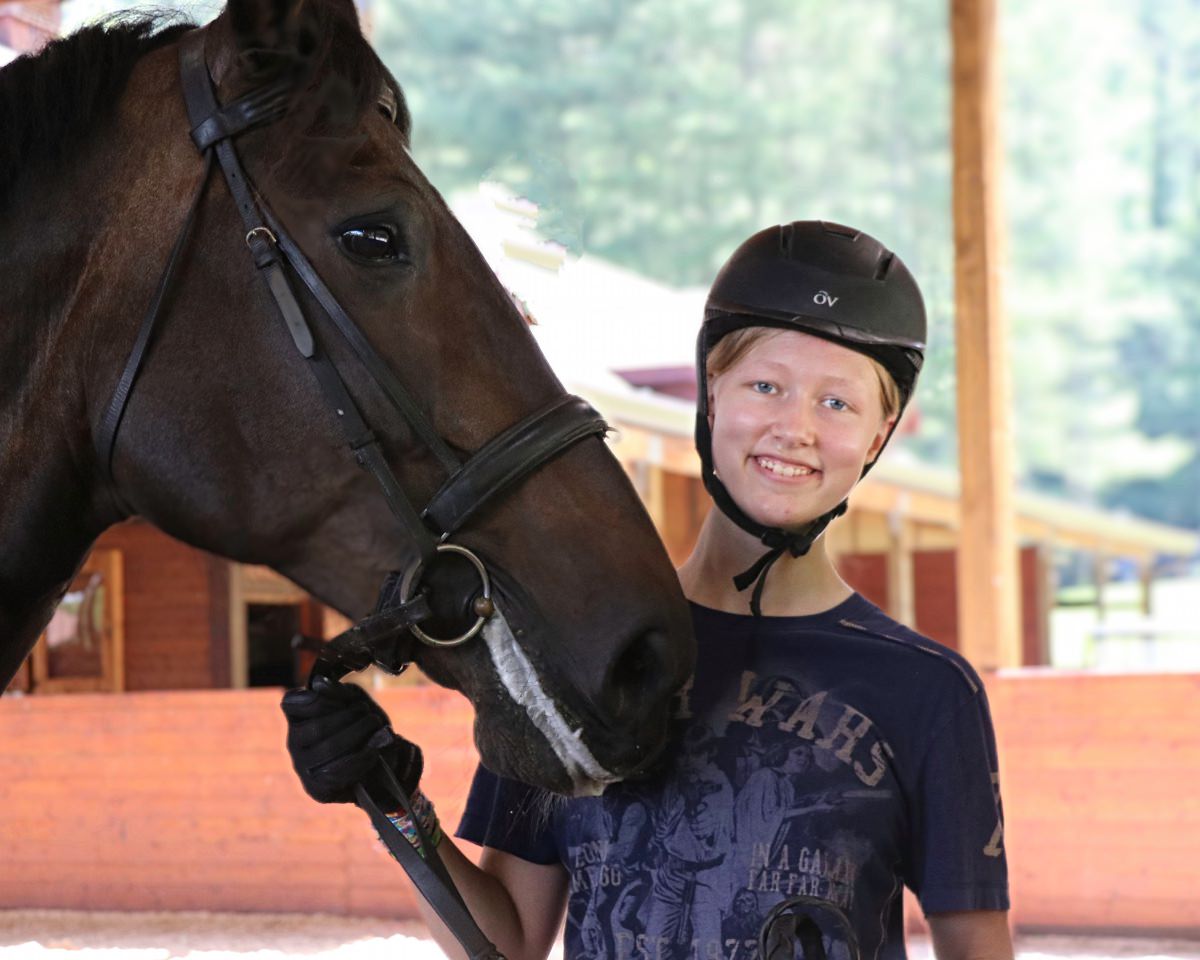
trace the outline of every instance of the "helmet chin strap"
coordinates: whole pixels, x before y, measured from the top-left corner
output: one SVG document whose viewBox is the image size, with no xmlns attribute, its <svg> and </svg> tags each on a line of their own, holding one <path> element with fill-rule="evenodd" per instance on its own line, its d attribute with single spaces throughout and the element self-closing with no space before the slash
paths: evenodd
<svg viewBox="0 0 1200 960">
<path fill-rule="evenodd" d="M 742 529 L 759 539 L 768 549 L 753 565 L 732 579 L 737 591 L 744 591 L 754 584 L 750 605 L 752 616 L 762 617 L 761 601 L 767 576 L 772 566 L 786 553 L 796 558 L 806 555 L 831 522 L 845 513 L 849 502 L 844 500 L 831 510 L 807 524 L 801 531 L 792 532 L 759 524 L 744 513 L 721 482 L 710 469 L 703 472 L 704 485 L 720 510 Z"/>
</svg>

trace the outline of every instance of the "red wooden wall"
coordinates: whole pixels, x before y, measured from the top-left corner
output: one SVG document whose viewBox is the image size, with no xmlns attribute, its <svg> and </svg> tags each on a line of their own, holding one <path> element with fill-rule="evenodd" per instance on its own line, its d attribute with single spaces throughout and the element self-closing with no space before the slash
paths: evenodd
<svg viewBox="0 0 1200 960">
<path fill-rule="evenodd" d="M 400 871 L 376 840 L 364 813 L 347 805 L 320 806 L 303 795 L 284 748 L 285 725 L 278 707 L 280 690 L 258 690 L 9 698 L 0 699 L 0 834 L 3 838 L 0 907 L 137 910 L 321 911 L 365 915 L 412 915 L 413 905 Z M 425 783 L 448 824 L 456 824 L 476 760 L 470 738 L 471 710 L 464 698 L 436 687 L 384 691 L 378 697 L 400 729 L 422 744 L 427 757 Z"/>
<path fill-rule="evenodd" d="M 400 874 L 355 808 L 315 805 L 302 794 L 288 765 L 276 689 L 11 698 L 0 699 L 0 834 L 4 843 L 0 884 L 0 908 L 309 910 L 362 915 L 411 916 L 412 903 Z M 1153 929 L 1200 935 L 1200 675 L 1107 676 L 1021 671 L 988 679 L 999 739 L 1016 923 L 1025 928 Z M 456 824 L 474 764 L 470 708 L 457 693 L 426 687 L 383 691 L 379 696 L 398 728 L 425 746 L 427 762 L 426 786 L 447 824 Z"/>
<path fill-rule="evenodd" d="M 1087 675 L 1031 670 L 998 677 L 988 683 L 1001 749 L 1001 783 L 1008 823 L 1007 837 L 1016 919 L 1023 927 L 1073 927 L 1103 930 L 1159 929 L 1200 935 L 1200 674 Z"/>
<path fill-rule="evenodd" d="M 222 662 L 228 658 L 228 583 L 223 578 L 228 563 L 174 540 L 143 521 L 132 521 L 109 529 L 99 539 L 95 547 L 121 550 L 124 568 L 125 642 L 125 682 L 127 690 L 205 689 L 229 684 L 227 673 L 222 677 Z"/>
<path fill-rule="evenodd" d="M 954 550 L 917 550 L 913 555 L 913 565 L 915 620 L 914 628 L 924 635 L 954 649 L 958 649 L 956 554 Z M 1046 664 L 1048 649 L 1047 625 L 1041 621 L 1039 591 L 1044 589 L 1035 546 L 1020 549 L 1021 596 L 1024 664 L 1030 666 Z M 851 586 L 884 610 L 888 610 L 887 555 L 879 553 L 848 553 L 837 556 L 838 571 Z"/>
</svg>

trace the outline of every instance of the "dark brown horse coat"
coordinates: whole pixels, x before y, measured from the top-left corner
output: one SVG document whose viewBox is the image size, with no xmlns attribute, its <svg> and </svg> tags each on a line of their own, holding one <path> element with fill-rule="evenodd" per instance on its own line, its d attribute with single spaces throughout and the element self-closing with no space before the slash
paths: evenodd
<svg viewBox="0 0 1200 960">
<path fill-rule="evenodd" d="M 242 562 L 268 564 L 352 618 L 369 611 L 380 582 L 402 554 L 398 528 L 371 479 L 355 465 L 247 254 L 239 219 L 223 184 L 210 184 L 153 344 L 121 422 L 109 483 L 98 461 L 94 434 L 202 172 L 179 93 L 178 31 L 135 20 L 87 29 L 0 71 L 0 528 L 0 686 L 15 672 L 95 537 L 108 526 L 137 513 L 184 542 Z M 454 450 L 467 453 L 563 392 L 506 293 L 407 151 L 408 117 L 401 92 L 362 38 L 349 0 L 235 0 L 209 28 L 207 58 L 223 104 L 268 78 L 289 77 L 296 95 L 286 119 L 240 138 L 237 147 L 253 181 L 337 297 Z M 496 770 L 562 790 L 592 789 L 569 774 L 530 712 L 550 708 L 614 778 L 641 766 L 664 742 L 668 696 L 690 672 L 692 654 L 686 608 L 662 547 L 622 470 L 599 440 L 582 441 L 487 507 L 456 538 L 493 566 L 508 639 L 446 651 L 421 648 L 418 661 L 436 680 L 464 691 L 478 707 L 477 743 Z M 423 504 L 445 477 L 303 296 L 311 322 L 414 503 Z M 542 706 L 518 705 L 496 662 L 510 654 L 527 661 Z M 362 258 L 344 237 L 363 228 L 390 239 L 392 258 Z"/>
</svg>

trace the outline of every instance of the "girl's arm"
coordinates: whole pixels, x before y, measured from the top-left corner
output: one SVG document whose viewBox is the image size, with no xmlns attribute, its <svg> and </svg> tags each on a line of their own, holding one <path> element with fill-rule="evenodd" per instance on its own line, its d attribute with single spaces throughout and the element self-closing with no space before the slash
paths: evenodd
<svg viewBox="0 0 1200 960">
<path fill-rule="evenodd" d="M 567 876 L 562 866 L 536 864 L 491 847 L 484 847 L 479 866 L 474 865 L 447 836 L 438 846 L 438 852 L 480 928 L 508 960 L 545 960 L 556 938 L 566 904 Z M 452 960 L 464 957 L 464 951 L 424 899 L 417 893 L 419 907 L 434 939 Z"/>
<path fill-rule="evenodd" d="M 961 912 L 931 914 L 927 916 L 937 960 L 1013 960 L 1014 952 L 1009 928 L 1007 911 L 967 911 Z"/>
</svg>

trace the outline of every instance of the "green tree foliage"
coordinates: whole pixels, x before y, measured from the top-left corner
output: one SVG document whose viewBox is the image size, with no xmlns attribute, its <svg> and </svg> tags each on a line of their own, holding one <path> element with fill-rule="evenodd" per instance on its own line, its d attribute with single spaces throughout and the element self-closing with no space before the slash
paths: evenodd
<svg viewBox="0 0 1200 960">
<path fill-rule="evenodd" d="M 1004 8 L 1007 164 L 1006 200 L 1011 250 L 1007 303 L 1013 327 L 1014 393 L 1021 475 L 1043 489 L 1123 507 L 1169 522 L 1200 527 L 1200 369 L 1195 358 L 1200 341 L 1200 243 L 1196 242 L 1200 174 L 1200 4 L 1197 0 L 1098 0 L 1084 10 L 1075 4 L 1011 0 Z"/>
<path fill-rule="evenodd" d="M 1119 342 L 1120 353 L 1130 377 L 1138 386 L 1139 398 L 1136 425 L 1146 437 L 1175 439 L 1184 451 L 1177 466 L 1161 478 L 1136 477 L 1111 485 L 1106 492 L 1109 501 L 1167 521 L 1200 529 L 1200 0 L 1167 0 L 1141 10 L 1142 33 L 1153 63 L 1153 108 L 1149 146 L 1150 188 L 1148 216 L 1162 252 L 1141 265 L 1141 275 L 1170 294 L 1170 307 L 1151 315 L 1135 316 Z"/>
<path fill-rule="evenodd" d="M 933 345 L 922 388 L 923 453 L 948 463 L 954 452 L 948 67 L 949 47 L 944 3 L 921 0 L 885 4 L 872 0 L 606 0 L 483 0 L 467 5 L 435 0 L 386 0 L 376 9 L 376 46 L 404 87 L 415 117 L 414 153 L 434 182 L 447 192 L 491 176 L 540 203 L 552 236 L 576 252 L 593 253 L 674 285 L 708 285 L 723 259 L 750 233 L 772 223 L 814 217 L 856 224 L 900 251 L 921 282 L 930 308 Z"/>
<path fill-rule="evenodd" d="M 955 452 L 948 5 L 944 0 L 522 0 L 377 0 L 375 44 L 406 90 L 415 119 L 414 153 L 434 182 L 447 192 L 489 176 L 538 201 L 551 234 L 574 251 L 597 254 L 668 283 L 704 286 L 737 242 L 762 225 L 818 216 L 862 226 L 899 251 L 922 283 L 930 309 L 932 346 L 920 393 L 921 431 L 906 444 L 930 460 L 952 464 Z M 1011 324 L 1017 454 L 1022 482 L 1077 498 L 1100 499 L 1170 521 L 1200 526 L 1200 220 L 1200 0 L 1006 0 L 1001 4 L 1010 261 L 1005 287 Z"/>
</svg>

